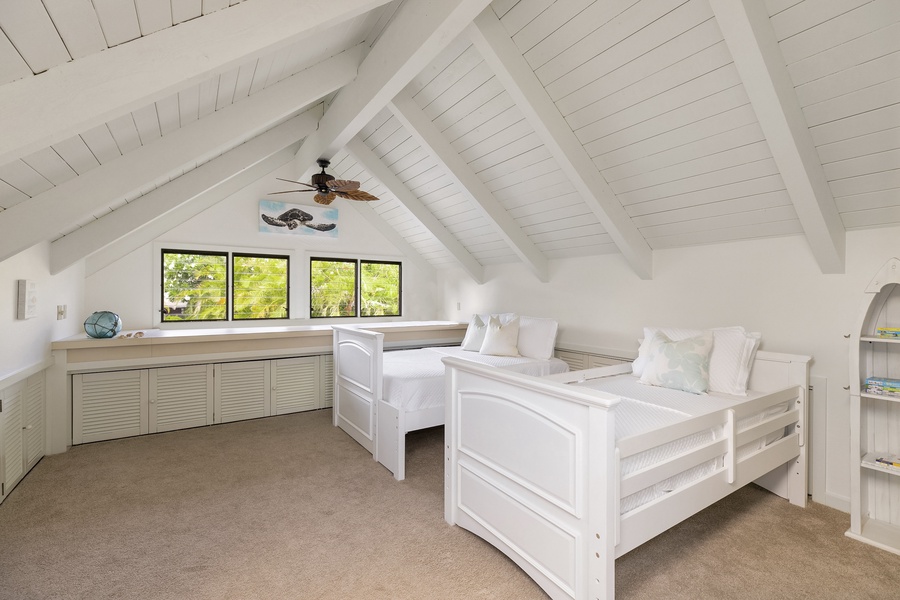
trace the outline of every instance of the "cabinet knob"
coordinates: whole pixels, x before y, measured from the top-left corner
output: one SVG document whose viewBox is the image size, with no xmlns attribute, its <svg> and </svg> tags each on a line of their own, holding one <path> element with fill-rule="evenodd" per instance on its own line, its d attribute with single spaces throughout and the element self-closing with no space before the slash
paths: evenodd
<svg viewBox="0 0 900 600">
<path fill-rule="evenodd" d="M 28 425 L 21 428 L 24 430 L 30 430 L 34 427 L 32 425 Z"/>
<path fill-rule="evenodd" d="M 850 386 L 849 385 L 847 386 L 843 386 L 843 389 L 846 390 L 850 390 Z"/>
<path fill-rule="evenodd" d="M 849 339 L 851 336 L 851 334 L 847 333 L 849 334 L 847 334 L 843 336 L 845 339 Z"/>
</svg>

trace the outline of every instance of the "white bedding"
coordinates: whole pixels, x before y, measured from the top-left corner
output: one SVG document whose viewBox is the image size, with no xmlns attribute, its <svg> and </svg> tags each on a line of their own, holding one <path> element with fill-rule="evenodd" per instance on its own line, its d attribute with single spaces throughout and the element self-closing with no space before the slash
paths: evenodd
<svg viewBox="0 0 900 600">
<path fill-rule="evenodd" d="M 383 399 L 394 406 L 402 407 L 407 410 L 418 410 L 436 406 L 442 406 L 444 402 L 444 366 L 442 359 L 448 356 L 464 359 L 532 376 L 541 376 L 565 372 L 569 369 L 565 362 L 556 358 L 545 360 L 522 357 L 494 356 L 463 350 L 459 347 L 434 347 L 418 349 L 385 352 L 383 356 Z"/>
<path fill-rule="evenodd" d="M 677 390 L 641 384 L 636 376 L 621 375 L 577 382 L 572 385 L 585 386 L 619 396 L 621 400 L 616 409 L 615 432 L 617 441 L 697 416 L 732 407 L 763 394 L 749 391 L 747 397 L 712 394 L 699 395 Z M 710 430 L 685 437 L 624 459 L 621 465 L 621 472 L 624 476 L 682 453 L 722 436 L 722 430 Z M 712 460 L 622 499 L 619 511 L 624 514 L 673 490 L 716 470 L 722 463 L 718 460 Z M 784 403 L 770 408 L 764 412 L 741 419 L 737 423 L 738 432 L 771 416 L 787 410 L 788 404 Z M 783 436 L 783 432 L 743 445 L 737 452 L 738 460 Z"/>
</svg>

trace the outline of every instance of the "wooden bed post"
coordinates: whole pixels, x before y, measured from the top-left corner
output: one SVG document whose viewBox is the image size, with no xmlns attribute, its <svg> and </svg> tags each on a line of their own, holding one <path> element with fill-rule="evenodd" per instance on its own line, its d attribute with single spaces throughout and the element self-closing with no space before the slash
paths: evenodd
<svg viewBox="0 0 900 600">
<path fill-rule="evenodd" d="M 618 462 L 615 446 L 614 412 L 605 407 L 589 406 L 588 411 L 589 421 L 587 442 L 589 446 L 588 455 L 584 504 L 587 515 L 586 523 L 586 545 L 588 549 L 588 565 L 581 572 L 587 575 L 587 580 L 575 583 L 582 589 L 576 591 L 576 598 L 586 598 L 602 600 L 613 600 L 615 593 L 615 551 L 618 516 Z"/>
</svg>

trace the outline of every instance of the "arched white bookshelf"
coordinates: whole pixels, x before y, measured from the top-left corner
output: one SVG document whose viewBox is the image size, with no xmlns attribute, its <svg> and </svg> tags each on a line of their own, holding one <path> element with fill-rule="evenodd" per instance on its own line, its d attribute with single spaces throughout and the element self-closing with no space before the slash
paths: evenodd
<svg viewBox="0 0 900 600">
<path fill-rule="evenodd" d="M 851 528 L 846 532 L 848 536 L 900 555 L 900 467 L 882 462 L 900 456 L 900 395 L 894 395 L 867 385 L 868 378 L 894 380 L 900 380 L 900 338 L 885 333 L 881 328 L 900 328 L 900 259 L 892 258 L 880 270 L 866 289 L 858 327 L 854 330 L 850 349 L 851 431 Z"/>
</svg>

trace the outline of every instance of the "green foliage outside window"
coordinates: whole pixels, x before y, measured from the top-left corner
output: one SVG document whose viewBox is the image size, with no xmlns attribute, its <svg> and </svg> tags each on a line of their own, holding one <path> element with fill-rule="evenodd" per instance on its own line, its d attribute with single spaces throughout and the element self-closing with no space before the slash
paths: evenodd
<svg viewBox="0 0 900 600">
<path fill-rule="evenodd" d="M 401 263 L 391 262 L 359 261 L 353 259 L 314 259 L 310 262 L 310 317 L 346 317 L 399 316 L 401 300 Z"/>
<path fill-rule="evenodd" d="M 329 317 L 351 317 L 356 316 L 356 260 L 332 260 L 312 259 L 310 263 L 310 318 Z"/>
<path fill-rule="evenodd" d="M 233 320 L 288 318 L 288 259 L 284 257 L 241 255 L 234 254 L 233 259 Z"/>
<path fill-rule="evenodd" d="M 375 262 L 360 261 L 360 316 L 400 316 L 400 290 L 401 280 L 399 263 Z"/>
<path fill-rule="evenodd" d="M 163 302 L 162 321 L 206 321 L 227 319 L 227 254 L 166 252 L 162 253 L 163 271 Z"/>
</svg>

